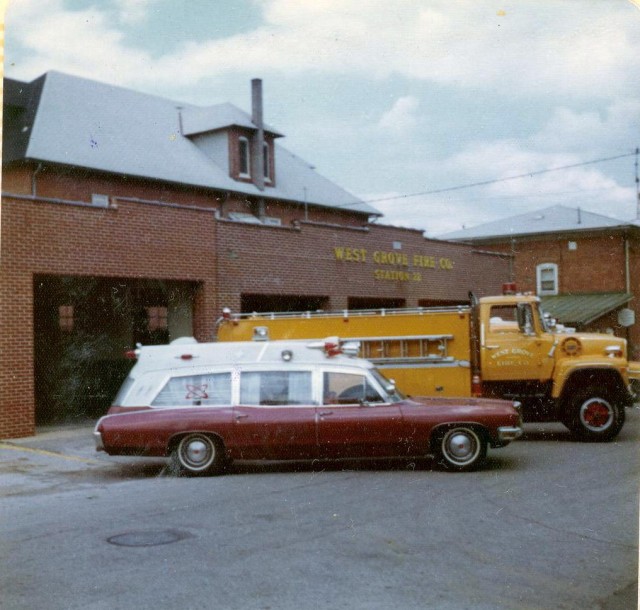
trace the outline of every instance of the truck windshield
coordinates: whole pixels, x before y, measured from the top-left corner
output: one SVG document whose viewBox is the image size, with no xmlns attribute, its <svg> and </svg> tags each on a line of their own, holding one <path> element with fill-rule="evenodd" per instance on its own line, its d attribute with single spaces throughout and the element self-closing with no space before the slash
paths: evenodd
<svg viewBox="0 0 640 610">
<path fill-rule="evenodd" d="M 377 369 L 373 369 L 371 372 L 376 380 L 380 384 L 384 391 L 386 395 L 389 402 L 397 402 L 403 400 L 405 397 L 400 391 L 395 388 L 395 383 L 387 378 Z"/>
</svg>

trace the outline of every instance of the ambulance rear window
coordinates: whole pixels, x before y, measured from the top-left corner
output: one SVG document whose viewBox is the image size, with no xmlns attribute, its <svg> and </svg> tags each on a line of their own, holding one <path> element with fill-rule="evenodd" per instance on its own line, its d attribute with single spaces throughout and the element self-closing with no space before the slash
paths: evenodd
<svg viewBox="0 0 640 610">
<path fill-rule="evenodd" d="M 170 378 L 153 402 L 152 406 L 170 407 L 175 406 L 192 406 L 227 405 L 231 404 L 231 375 L 229 371 L 224 373 L 180 376 Z"/>
</svg>

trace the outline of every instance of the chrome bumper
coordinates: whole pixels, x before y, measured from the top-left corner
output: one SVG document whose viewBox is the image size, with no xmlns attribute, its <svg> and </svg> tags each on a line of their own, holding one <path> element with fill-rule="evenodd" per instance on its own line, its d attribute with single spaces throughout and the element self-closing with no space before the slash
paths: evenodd
<svg viewBox="0 0 640 610">
<path fill-rule="evenodd" d="M 104 446 L 101 434 L 98 430 L 98 429 L 97 425 L 93 432 L 93 435 L 96 446 L 96 451 L 105 451 Z"/>
<path fill-rule="evenodd" d="M 522 435 L 523 431 L 521 427 L 516 426 L 512 427 L 498 427 L 498 437 L 501 442 L 509 442 L 516 439 Z"/>
</svg>

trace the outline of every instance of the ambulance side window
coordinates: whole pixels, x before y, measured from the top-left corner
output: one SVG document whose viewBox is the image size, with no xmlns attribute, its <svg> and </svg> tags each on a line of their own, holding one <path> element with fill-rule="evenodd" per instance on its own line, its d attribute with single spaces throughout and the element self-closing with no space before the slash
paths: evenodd
<svg viewBox="0 0 640 610">
<path fill-rule="evenodd" d="M 161 407 L 227 405 L 231 404 L 231 375 L 228 371 L 224 373 L 183 376 L 178 376 L 170 378 L 152 403 L 152 406 Z"/>
<path fill-rule="evenodd" d="M 348 373 L 330 372 L 324 373 L 323 404 L 357 404 L 361 402 L 367 402 L 371 403 L 384 402 L 384 400 L 377 390 L 372 386 L 365 375 Z"/>
<path fill-rule="evenodd" d="M 267 406 L 288 405 L 308 405 L 313 404 L 312 387 L 312 375 L 310 371 L 243 371 L 241 375 L 240 390 L 240 403 L 244 405 L 263 405 Z"/>
</svg>

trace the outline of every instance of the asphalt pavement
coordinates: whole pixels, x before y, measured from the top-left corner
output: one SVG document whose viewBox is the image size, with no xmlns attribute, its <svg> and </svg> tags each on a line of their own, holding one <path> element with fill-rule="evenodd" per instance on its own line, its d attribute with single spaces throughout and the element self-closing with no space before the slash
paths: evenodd
<svg viewBox="0 0 640 610">
<path fill-rule="evenodd" d="M 70 483 L 92 482 L 98 477 L 110 473 L 117 474 L 118 478 L 126 477 L 128 464 L 139 466 L 142 460 L 162 467 L 164 460 L 155 458 L 111 457 L 104 453 L 96 451 L 93 436 L 94 422 L 83 422 L 82 424 L 72 425 L 49 426 L 37 429 L 35 436 L 0 440 L 0 497 L 23 493 L 33 493 L 66 489 Z"/>
<path fill-rule="evenodd" d="M 228 559 L 238 558 L 229 570 L 244 569 L 247 559 L 244 543 L 272 550 L 273 538 L 287 540 L 299 531 L 310 536 L 283 548 L 292 553 L 299 549 L 303 564 L 310 545 L 322 546 L 324 538 L 333 542 L 331 528 L 344 512 L 352 526 L 372 534 L 366 538 L 347 536 L 334 561 L 345 559 L 354 572 L 372 573 L 391 551 L 387 542 L 374 553 L 367 545 L 384 531 L 384 540 L 399 540 L 427 562 L 432 555 L 419 555 L 434 546 L 433 537 L 443 537 L 437 554 L 443 567 L 430 566 L 445 578 L 459 578 L 456 548 L 479 553 L 466 537 L 472 531 L 481 539 L 485 528 L 492 534 L 483 540 L 481 572 L 495 568 L 491 578 L 503 579 L 505 568 L 515 588 L 520 578 L 526 581 L 518 594 L 528 595 L 528 572 L 545 578 L 545 595 L 554 590 L 553 554 L 571 558 L 563 564 L 569 573 L 576 563 L 585 562 L 584 578 L 590 580 L 593 561 L 602 561 L 601 572 L 610 566 L 623 585 L 627 577 L 615 562 L 628 555 L 628 545 L 615 521 L 627 513 L 603 515 L 597 484 L 600 479 L 597 456 L 606 461 L 633 452 L 640 418 L 639 408 L 634 408 L 620 442 L 596 446 L 566 445 L 567 430 L 558 424 L 526 424 L 524 437 L 502 452 L 495 452 L 493 467 L 465 478 L 437 472 L 408 472 L 385 468 L 371 470 L 313 469 L 262 468 L 258 477 L 243 467 L 230 479 L 203 481 L 176 480 L 172 477 L 158 482 L 155 477 L 164 475 L 164 460 L 155 458 L 111 457 L 94 449 L 93 423 L 39 428 L 35 437 L 0 440 L 0 497 L 5 497 L 5 517 L 14 509 L 11 530 L 24 559 L 43 553 L 37 544 L 38 535 L 29 533 L 34 528 L 45 531 L 53 548 L 73 559 L 82 546 L 74 541 L 72 550 L 55 545 L 71 544 L 64 535 L 71 528 L 87 538 L 89 550 L 95 548 L 95 528 L 128 531 L 151 506 L 164 508 L 154 513 L 157 527 L 175 527 L 174 519 L 206 542 L 227 530 L 210 529 L 213 514 L 246 535 L 227 540 L 224 546 Z M 603 590 L 597 610 L 625 610 L 637 606 L 637 581 L 614 591 Z M 402 504 L 408 505 L 412 523 L 415 509 L 427 514 L 430 525 L 423 533 L 414 531 L 402 520 Z M 623 499 L 627 491 L 613 487 L 606 503 L 637 515 Z M 578 608 L 566 599 L 592 599 L 579 589 L 562 595 L 566 603 L 557 608 Z M 98 517 L 83 529 L 84 521 L 103 505 L 115 521 Z M 562 586 L 578 586 L 582 577 L 555 575 Z M 406 579 L 409 594 L 417 584 L 402 571 L 392 572 L 389 579 Z M 530 566 L 525 569 L 519 563 L 518 548 L 527 548 Z M 403 501 L 390 509 L 380 500 L 390 495 Z M 494 555 L 495 537 L 504 541 L 504 549 Z M 447 504 L 450 497 L 467 499 L 461 506 Z M 568 457 L 567 447 L 583 458 L 574 463 Z M 294 519 L 294 525 L 277 529 L 286 516 Z M 462 581 L 478 575 L 464 567 Z M 432 579 L 420 595 L 442 582 Z M 282 566 L 299 565 L 283 555 Z M 184 522 L 184 504 L 189 501 L 188 520 Z M 329 541 L 321 556 L 331 556 Z M 459 541 L 455 536 L 455 528 L 464 528 Z M 257 565 L 266 559 L 256 551 Z M 190 549 L 184 566 L 195 556 Z M 262 499 L 259 505 L 252 504 L 256 495 Z M 572 473 L 572 479 L 564 479 L 564 471 Z M 574 491 L 582 501 L 572 502 Z M 343 485 L 349 485 L 350 493 L 345 495 Z M 550 452 L 549 464 L 542 448 Z M 79 570 L 84 561 L 72 565 Z M 22 574 L 19 561 L 15 573 Z M 424 504 L 425 493 L 431 502 Z"/>
</svg>

